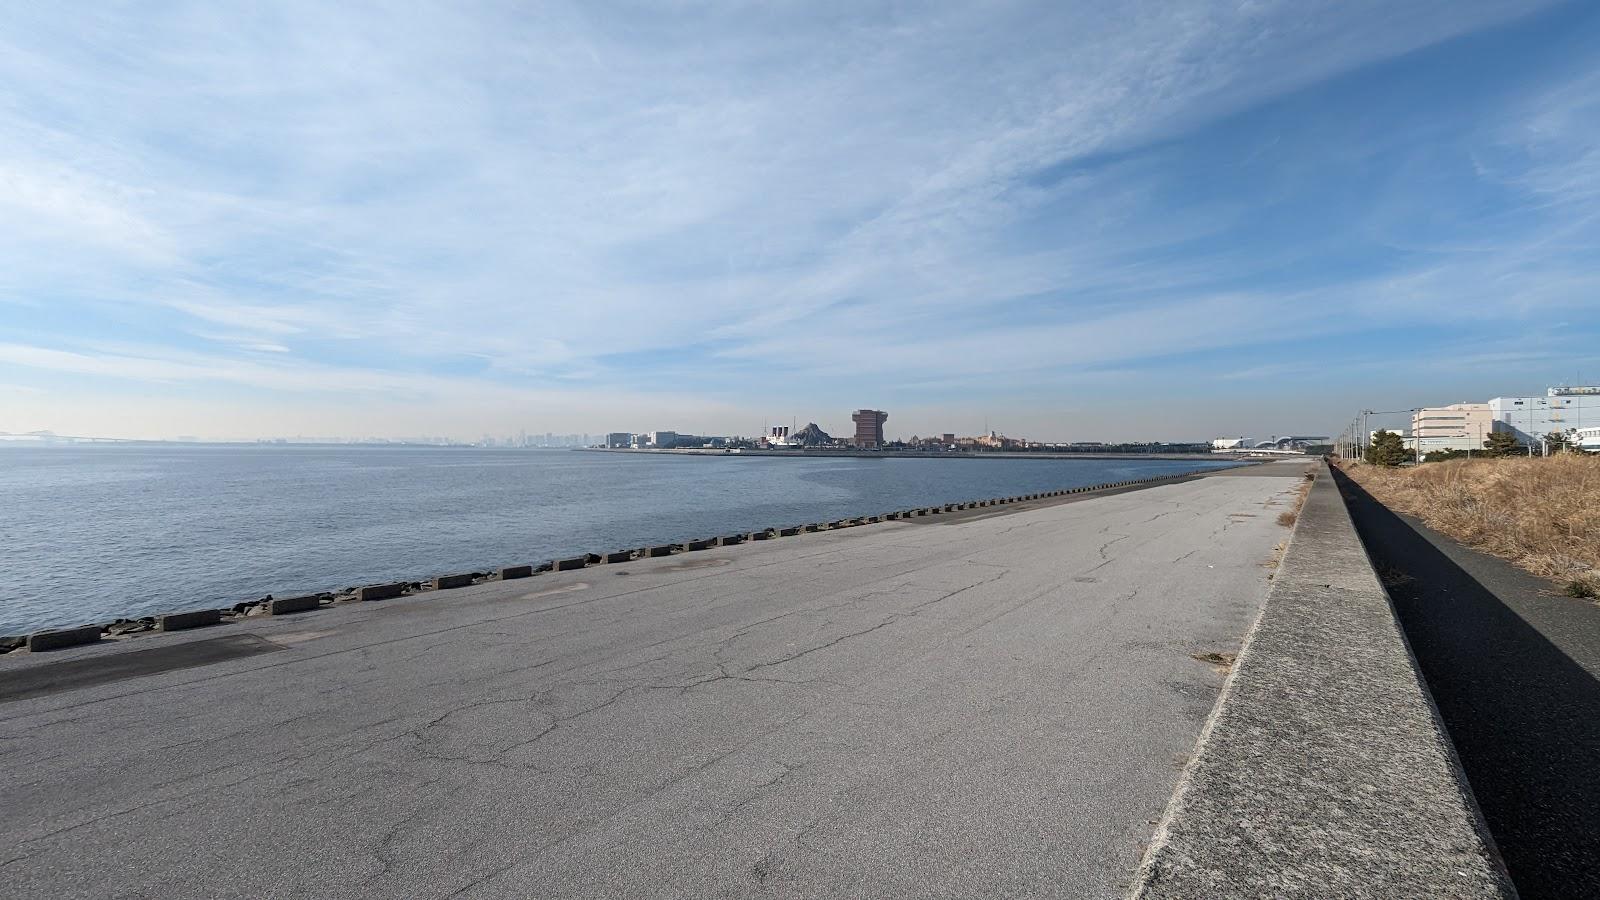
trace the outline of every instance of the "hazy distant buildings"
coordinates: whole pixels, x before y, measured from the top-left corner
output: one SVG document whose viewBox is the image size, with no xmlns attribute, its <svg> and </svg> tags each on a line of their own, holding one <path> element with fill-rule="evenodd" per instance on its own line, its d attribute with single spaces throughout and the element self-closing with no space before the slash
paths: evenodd
<svg viewBox="0 0 1600 900">
<path fill-rule="evenodd" d="M 883 425 L 889 416 L 885 411 L 866 409 L 859 409 L 851 416 L 856 428 L 853 443 L 857 448 L 880 448 L 884 445 Z"/>
<path fill-rule="evenodd" d="M 727 437 L 698 435 L 661 430 L 641 433 L 614 432 L 605 434 L 603 445 L 608 448 L 631 449 L 720 448 L 728 446 L 731 440 Z"/>
<path fill-rule="evenodd" d="M 1548 388 L 1544 397 L 1498 397 L 1487 401 L 1493 429 L 1513 433 L 1522 443 L 1535 444 L 1551 432 L 1567 433 L 1579 429 L 1600 426 L 1600 386 L 1560 386 Z"/>
<path fill-rule="evenodd" d="M 1457 403 L 1446 406 L 1420 408 L 1413 412 L 1411 428 L 1412 446 L 1422 453 L 1457 450 L 1462 451 L 1482 449 L 1484 440 L 1494 429 L 1494 420 L 1489 403 Z"/>
<path fill-rule="evenodd" d="M 1424 456 L 1430 452 L 1483 450 L 1486 439 L 1496 432 L 1511 434 L 1532 452 L 1538 449 L 1552 433 L 1565 435 L 1568 441 L 1581 444 L 1586 432 L 1600 429 L 1600 385 L 1559 385 L 1547 388 L 1545 396 L 1518 396 L 1496 397 L 1482 403 L 1466 402 L 1412 410 L 1410 434 L 1402 433 L 1406 446 Z M 1352 429 L 1340 438 L 1344 453 L 1357 453 L 1378 432 L 1374 428 Z"/>
<path fill-rule="evenodd" d="M 977 448 L 988 450 L 1010 450 L 1021 449 L 1025 442 L 999 434 L 992 430 L 987 434 L 973 439 L 972 443 Z"/>
</svg>

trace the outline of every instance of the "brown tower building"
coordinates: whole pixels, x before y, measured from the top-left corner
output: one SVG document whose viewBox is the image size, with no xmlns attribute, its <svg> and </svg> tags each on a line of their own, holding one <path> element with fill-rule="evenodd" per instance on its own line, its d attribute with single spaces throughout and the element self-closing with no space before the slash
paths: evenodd
<svg viewBox="0 0 1600 900">
<path fill-rule="evenodd" d="M 863 448 L 873 448 L 880 447 L 884 444 L 883 425 L 889 416 L 885 411 L 862 409 L 851 415 L 856 427 L 853 445 Z"/>
</svg>

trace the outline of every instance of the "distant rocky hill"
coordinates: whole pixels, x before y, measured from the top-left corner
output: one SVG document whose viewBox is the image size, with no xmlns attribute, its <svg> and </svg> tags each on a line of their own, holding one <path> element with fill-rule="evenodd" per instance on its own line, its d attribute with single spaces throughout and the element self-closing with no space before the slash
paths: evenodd
<svg viewBox="0 0 1600 900">
<path fill-rule="evenodd" d="M 823 446 L 832 443 L 833 438 L 821 429 L 814 423 L 808 423 L 808 425 L 791 435 L 789 441 L 790 443 L 808 447 Z"/>
</svg>

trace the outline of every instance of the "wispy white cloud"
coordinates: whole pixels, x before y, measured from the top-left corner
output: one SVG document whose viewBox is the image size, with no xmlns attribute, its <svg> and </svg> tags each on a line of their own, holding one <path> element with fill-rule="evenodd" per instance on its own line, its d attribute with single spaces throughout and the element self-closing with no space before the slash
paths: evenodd
<svg viewBox="0 0 1600 900">
<path fill-rule="evenodd" d="M 31 227 L 28 233 L 15 236 L 39 243 L 47 241 L 81 242 L 126 255 L 140 262 L 159 266 L 173 262 L 175 249 L 173 238 L 165 230 L 139 213 L 137 190 L 57 165 L 39 161 L 0 163 L 0 215 L 16 222 L 27 222 Z"/>
<path fill-rule="evenodd" d="M 643 6 L 453 4 L 434 7 L 290 3 L 250 10 L 191 3 L 68 14 L 42 6 L 19 11 L 0 41 L 0 79 L 19 88 L 0 108 L 0 292 L 14 302 L 120 309 L 127 322 L 162 334 L 139 354 L 88 350 L 71 335 L 6 344 L 0 361 L 81 376 L 227 384 L 267 391 L 456 395 L 474 385 L 547 410 L 575 391 L 602 408 L 620 391 L 656 388 L 666 364 L 825 379 L 846 368 L 881 391 L 927 385 L 927 367 L 987 380 L 1313 337 L 1350 329 L 1325 285 L 1276 290 L 1227 284 L 1264 262 L 1191 248 L 1247 221 L 1253 210 L 1225 200 L 1185 209 L 1160 194 L 1134 152 L 1340 74 L 1505 21 L 1544 4 L 1489 0 L 1469 3 L 1197 2 L 1178 5 L 713 5 L 690 13 Z M 1543 162 L 1518 174 L 1534 192 L 1569 198 L 1585 170 L 1581 88 L 1530 115 L 1527 142 Z M 1422 262 L 1382 282 L 1365 273 L 1342 284 L 1371 324 L 1439 313 L 1442 293 L 1473 283 Z M 1518 294 L 1528 306 L 1571 304 L 1581 271 L 1527 273 Z M 1525 271 L 1502 255 L 1475 270 L 1478 285 Z"/>
</svg>

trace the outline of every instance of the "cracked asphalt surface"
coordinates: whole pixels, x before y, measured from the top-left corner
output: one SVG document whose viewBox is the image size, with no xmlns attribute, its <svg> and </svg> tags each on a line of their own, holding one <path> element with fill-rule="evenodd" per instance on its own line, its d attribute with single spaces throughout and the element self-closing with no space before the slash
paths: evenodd
<svg viewBox="0 0 1600 900">
<path fill-rule="evenodd" d="M 285 649 L 0 703 L 0 883 L 11 897 L 561 897 L 1122 896 L 1224 679 L 1194 653 L 1236 652 L 1266 593 L 1273 549 L 1288 533 L 1274 519 L 1292 504 L 1302 465 L 1279 463 L 1125 493 L 1006 507 L 1003 514 L 901 521 L 614 565 L 45 654 L 0 657 L 0 681 L 26 668 L 249 633 Z"/>
</svg>

